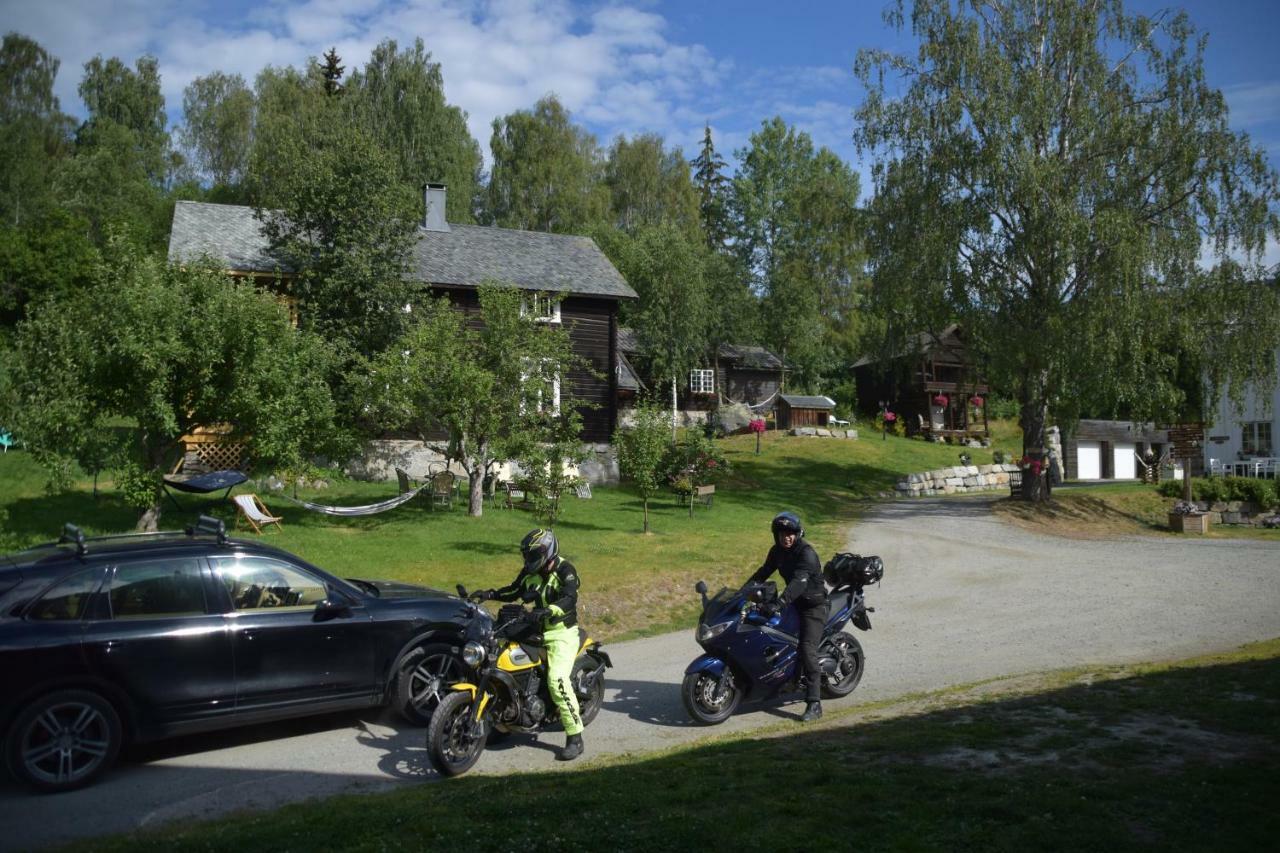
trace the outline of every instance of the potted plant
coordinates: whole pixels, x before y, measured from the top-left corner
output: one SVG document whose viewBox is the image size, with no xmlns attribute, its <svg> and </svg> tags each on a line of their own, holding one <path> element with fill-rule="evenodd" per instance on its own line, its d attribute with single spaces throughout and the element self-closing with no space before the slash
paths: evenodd
<svg viewBox="0 0 1280 853">
<path fill-rule="evenodd" d="M 1168 514 L 1168 522 L 1170 529 L 1175 532 L 1204 534 L 1208 533 L 1210 523 L 1209 514 L 1200 510 L 1198 505 L 1192 502 L 1180 500 L 1174 503 Z"/>
</svg>

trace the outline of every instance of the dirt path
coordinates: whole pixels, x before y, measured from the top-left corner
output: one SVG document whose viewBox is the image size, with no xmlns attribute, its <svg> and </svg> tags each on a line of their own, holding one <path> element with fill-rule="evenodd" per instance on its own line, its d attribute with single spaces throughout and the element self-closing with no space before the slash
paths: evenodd
<svg viewBox="0 0 1280 853">
<path fill-rule="evenodd" d="M 836 708 L 982 680 L 1077 665 L 1180 658 L 1280 636 L 1280 546 L 1253 541 L 1205 541 L 1167 537 L 1093 541 L 1060 539 L 1026 532 L 992 518 L 989 498 L 904 501 L 874 508 L 855 526 L 846 549 L 882 555 L 888 570 L 882 587 L 869 591 L 874 630 L 861 636 L 869 660 L 862 686 Z M 31 796 L 7 783 L 0 790 L 0 849 L 20 849 L 182 819 L 213 817 L 243 808 L 261 809 L 334 793 L 382 789 L 436 778 L 426 763 L 421 730 L 399 726 L 388 714 L 320 718 L 166 743 L 134 755 L 94 788 L 52 797 Z M 725 731 L 754 729 L 797 714 L 796 704 L 752 705 L 713 731 L 689 726 L 677 692 L 684 666 L 699 652 L 690 630 L 608 647 L 614 661 L 603 711 L 587 732 L 588 757 L 650 750 Z M 486 753 L 475 772 L 498 773 L 566 768 L 551 759 L 563 736 L 547 734 L 538 742 L 518 737 Z M 822 557 L 829 557 L 835 543 L 816 542 Z"/>
</svg>

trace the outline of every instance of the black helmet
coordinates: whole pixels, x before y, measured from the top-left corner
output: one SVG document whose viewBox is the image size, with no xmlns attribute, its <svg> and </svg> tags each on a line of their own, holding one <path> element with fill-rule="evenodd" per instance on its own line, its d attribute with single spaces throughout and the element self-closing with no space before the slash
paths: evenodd
<svg viewBox="0 0 1280 853">
<path fill-rule="evenodd" d="M 524 569 L 528 572 L 540 572 L 558 556 L 558 545 L 556 535 L 550 530 L 540 528 L 531 531 L 524 537 L 521 543 L 521 551 L 524 562 Z"/>
<path fill-rule="evenodd" d="M 798 515 L 790 511 L 783 511 L 774 517 L 771 526 L 775 544 L 780 544 L 781 535 L 785 532 L 794 534 L 799 538 L 803 538 L 804 530 Z"/>
</svg>

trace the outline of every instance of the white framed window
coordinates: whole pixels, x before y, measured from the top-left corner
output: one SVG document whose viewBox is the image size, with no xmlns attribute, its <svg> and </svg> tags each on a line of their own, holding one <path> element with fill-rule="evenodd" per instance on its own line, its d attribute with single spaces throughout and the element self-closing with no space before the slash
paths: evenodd
<svg viewBox="0 0 1280 853">
<path fill-rule="evenodd" d="M 538 383 L 538 387 L 533 395 L 533 410 L 540 413 L 548 411 L 558 414 L 560 410 L 560 373 L 556 369 L 552 374 L 549 382 L 543 381 Z M 531 364 L 527 364 L 522 373 L 522 383 L 531 382 L 533 373 Z"/>
<path fill-rule="evenodd" d="M 1272 426 L 1271 421 L 1242 422 L 1242 453 L 1247 456 L 1254 456 L 1269 457 L 1273 455 Z"/>
<path fill-rule="evenodd" d="M 690 389 L 691 393 L 696 394 L 709 395 L 714 393 L 715 390 L 714 369 L 693 369 L 690 373 Z"/>
<path fill-rule="evenodd" d="M 561 308 L 558 294 L 538 292 L 526 292 L 521 304 L 521 315 L 530 317 L 538 322 L 555 323 L 561 323 Z"/>
</svg>

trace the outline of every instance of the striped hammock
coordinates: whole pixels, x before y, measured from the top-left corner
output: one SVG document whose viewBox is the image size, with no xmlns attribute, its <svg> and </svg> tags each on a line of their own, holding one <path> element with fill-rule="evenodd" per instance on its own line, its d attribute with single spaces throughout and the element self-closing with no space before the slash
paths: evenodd
<svg viewBox="0 0 1280 853">
<path fill-rule="evenodd" d="M 329 506 L 296 499 L 282 493 L 276 496 L 311 511 L 333 516 L 348 517 L 353 517 L 377 514 L 398 507 L 415 497 L 422 489 L 426 488 L 431 484 L 424 485 L 390 499 L 378 503 L 361 506 Z"/>
</svg>

